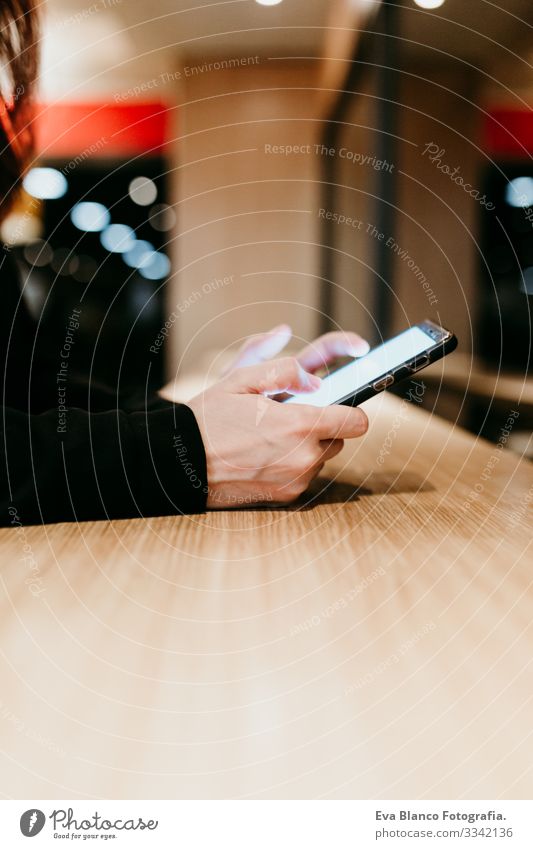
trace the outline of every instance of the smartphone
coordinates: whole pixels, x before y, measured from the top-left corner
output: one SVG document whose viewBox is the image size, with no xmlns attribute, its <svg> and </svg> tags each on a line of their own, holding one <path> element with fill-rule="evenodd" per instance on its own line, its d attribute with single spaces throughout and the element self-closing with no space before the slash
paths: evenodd
<svg viewBox="0 0 533 849">
<path fill-rule="evenodd" d="M 319 389 L 313 392 L 288 397 L 283 403 L 311 405 L 319 407 L 323 407 L 333 404 L 342 404 L 356 406 L 403 379 L 412 375 L 434 362 L 442 358 L 456 348 L 457 340 L 454 334 L 429 320 L 425 320 L 371 350 L 365 355 L 340 368 L 324 378 Z"/>
</svg>

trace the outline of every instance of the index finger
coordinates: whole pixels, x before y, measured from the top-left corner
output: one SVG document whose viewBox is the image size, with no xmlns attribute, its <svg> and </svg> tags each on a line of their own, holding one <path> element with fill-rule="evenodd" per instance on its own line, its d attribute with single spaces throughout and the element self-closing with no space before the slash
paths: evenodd
<svg viewBox="0 0 533 849">
<path fill-rule="evenodd" d="M 292 330 L 288 325 L 284 324 L 276 327 L 264 333 L 254 335 L 248 338 L 240 347 L 229 369 L 231 371 L 237 368 L 254 365 L 278 355 L 288 343 L 292 335 Z"/>
<path fill-rule="evenodd" d="M 298 362 L 308 371 L 312 371 L 329 364 L 338 357 L 349 356 L 361 356 L 367 353 L 369 349 L 368 342 L 354 332 L 339 332 L 335 331 L 323 335 L 304 348 L 297 356 Z"/>
</svg>

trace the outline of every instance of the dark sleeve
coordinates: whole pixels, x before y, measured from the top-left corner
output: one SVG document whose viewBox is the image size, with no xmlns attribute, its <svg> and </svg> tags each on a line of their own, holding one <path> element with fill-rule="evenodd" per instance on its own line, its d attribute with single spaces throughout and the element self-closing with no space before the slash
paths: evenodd
<svg viewBox="0 0 533 849">
<path fill-rule="evenodd" d="M 9 525 L 19 521 L 24 524 L 165 515 L 203 512 L 207 496 L 206 460 L 202 439 L 193 413 L 187 406 L 173 404 L 159 399 L 136 411 L 112 409 L 102 412 L 88 412 L 83 409 L 69 407 L 66 421 L 60 420 L 56 409 L 34 415 L 12 408 L 2 408 L 4 444 L 0 464 L 0 524 Z"/>
</svg>

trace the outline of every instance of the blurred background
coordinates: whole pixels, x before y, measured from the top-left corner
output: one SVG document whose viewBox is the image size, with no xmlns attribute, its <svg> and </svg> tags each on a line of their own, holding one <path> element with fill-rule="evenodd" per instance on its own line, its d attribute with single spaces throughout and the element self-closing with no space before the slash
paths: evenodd
<svg viewBox="0 0 533 849">
<path fill-rule="evenodd" d="M 397 0 L 224 0 L 216 2 L 186 0 L 48 0 L 44 4 L 37 157 L 22 194 L 2 233 L 22 268 L 27 300 L 40 321 L 43 341 L 62 336 L 70 310 L 81 309 L 75 354 L 77 367 L 108 383 L 157 388 L 177 374 L 205 367 L 214 355 L 249 335 L 287 320 L 301 342 L 336 327 L 357 330 L 373 343 L 428 316 L 456 332 L 460 343 L 457 353 L 425 374 L 424 405 L 495 442 L 511 408 L 521 412 L 510 446 L 531 454 L 533 391 L 530 360 L 533 281 L 533 4 L 528 0 Z"/>
</svg>

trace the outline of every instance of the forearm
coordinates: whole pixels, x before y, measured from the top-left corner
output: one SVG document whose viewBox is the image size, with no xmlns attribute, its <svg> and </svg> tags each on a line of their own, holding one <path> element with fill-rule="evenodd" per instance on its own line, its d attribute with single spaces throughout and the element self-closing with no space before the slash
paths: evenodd
<svg viewBox="0 0 533 849">
<path fill-rule="evenodd" d="M 1 524 L 9 524 L 8 507 L 14 504 L 23 524 L 120 518 L 200 512 L 205 508 L 207 488 L 204 448 L 194 415 L 188 407 L 159 401 L 142 410 L 133 412 L 115 409 L 94 413 L 69 407 L 64 426 L 58 424 L 57 410 L 50 410 L 33 417 L 18 410 L 4 409 L 4 445 L 1 474 Z"/>
</svg>

